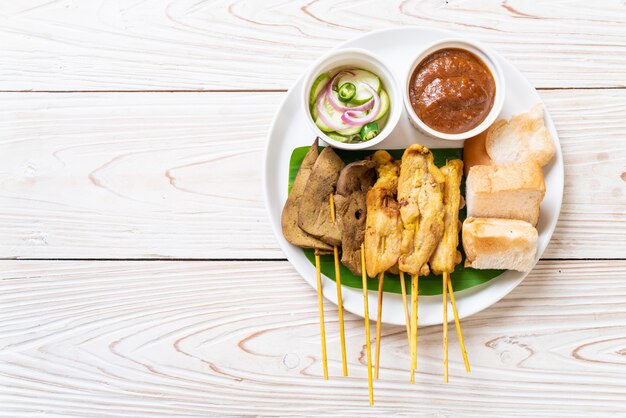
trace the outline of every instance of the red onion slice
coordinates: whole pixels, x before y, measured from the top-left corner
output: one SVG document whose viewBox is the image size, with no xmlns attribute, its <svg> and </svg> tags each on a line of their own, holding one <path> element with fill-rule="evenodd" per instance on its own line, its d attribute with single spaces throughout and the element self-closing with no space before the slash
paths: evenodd
<svg viewBox="0 0 626 418">
<path fill-rule="evenodd" d="M 372 94 L 373 99 L 369 102 L 373 102 L 373 106 L 370 111 L 367 115 L 363 115 L 363 112 L 355 111 L 355 108 L 351 108 L 350 110 L 344 112 L 342 116 L 342 120 L 346 125 L 353 126 L 362 126 L 367 124 L 373 121 L 377 117 L 380 110 L 381 103 L 380 98 L 376 91 L 372 86 L 367 83 L 362 83 Z"/>
<path fill-rule="evenodd" d="M 326 110 L 323 103 L 327 95 L 327 92 L 321 92 L 318 97 L 316 104 L 316 108 L 318 116 L 327 127 L 336 131 L 341 130 L 346 128 L 343 124 L 337 124 L 331 119 Z"/>
<path fill-rule="evenodd" d="M 373 98 L 361 105 L 353 107 L 346 106 L 336 98 L 333 94 L 332 88 L 336 80 L 342 75 L 347 73 L 354 76 L 355 74 L 349 71 L 344 70 L 336 74 L 328 83 L 326 89 L 327 100 L 328 100 L 332 107 L 341 112 L 352 111 L 363 111 L 371 109 L 374 104 Z M 358 80 L 354 80 L 355 82 L 360 83 Z"/>
</svg>

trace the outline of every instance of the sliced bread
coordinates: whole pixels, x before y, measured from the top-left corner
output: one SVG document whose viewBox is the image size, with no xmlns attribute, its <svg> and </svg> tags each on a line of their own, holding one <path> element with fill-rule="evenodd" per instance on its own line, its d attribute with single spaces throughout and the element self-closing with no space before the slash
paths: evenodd
<svg viewBox="0 0 626 418">
<path fill-rule="evenodd" d="M 513 163 L 485 166 L 475 166 L 471 168 L 467 177 L 466 188 L 466 200 L 468 216 L 475 217 L 519 219 L 528 222 L 534 226 L 538 223 L 540 204 L 545 194 L 545 184 L 543 174 L 540 165 L 535 161 L 524 163 Z"/>
<path fill-rule="evenodd" d="M 495 163 L 522 162 L 537 161 L 542 166 L 546 165 L 555 155 L 555 144 L 545 124 L 543 105 L 539 103 L 532 107 L 530 111 L 515 116 L 509 120 L 498 120 L 488 130 L 485 144 L 486 152 Z"/>
<path fill-rule="evenodd" d="M 518 220 L 491 218 L 467 218 L 463 224 L 462 231 L 462 238 L 463 246 L 466 256 L 465 266 L 477 269 L 504 269 L 522 271 L 530 271 L 534 265 L 537 246 L 538 233 L 534 227 L 526 222 Z"/>
</svg>

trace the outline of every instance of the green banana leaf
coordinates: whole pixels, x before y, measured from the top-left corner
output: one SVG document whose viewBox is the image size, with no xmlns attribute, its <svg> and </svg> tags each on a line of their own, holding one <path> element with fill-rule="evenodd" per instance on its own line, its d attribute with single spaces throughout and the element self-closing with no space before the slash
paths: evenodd
<svg viewBox="0 0 626 418">
<path fill-rule="evenodd" d="M 478 270 L 464 267 L 465 255 L 461 245 L 460 250 L 463 256 L 463 260 L 451 275 L 451 280 L 455 291 L 467 289 L 485 283 L 501 274 L 505 270 Z M 423 295 L 437 295 L 442 293 L 442 281 L 441 276 L 430 275 L 419 279 L 419 293 Z M 301 164 L 310 147 L 306 146 L 294 149 L 290 161 L 288 186 L 290 191 Z M 434 156 L 435 164 L 440 167 L 444 165 L 447 160 L 462 159 L 462 148 L 451 148 L 449 149 L 431 149 Z M 353 274 L 349 269 L 341 264 L 341 283 L 346 286 L 357 288 L 362 288 L 362 278 Z M 346 164 L 362 159 L 373 153 L 371 150 L 349 151 L 334 149 Z M 331 279 L 335 280 L 334 258 L 332 254 L 320 256 L 321 272 Z M 400 279 L 398 275 L 385 274 L 384 292 L 401 293 Z M 368 278 L 368 290 L 378 290 L 378 278 Z M 314 249 L 303 249 L 304 253 L 309 261 L 314 265 Z M 401 159 L 404 149 L 386 150 L 396 159 Z M 462 222 L 466 217 L 466 211 L 464 207 L 459 213 L 459 217 Z M 410 276 L 405 274 L 406 288 L 410 292 Z M 462 179 L 461 191 L 464 195 L 465 183 L 465 178 Z"/>
</svg>

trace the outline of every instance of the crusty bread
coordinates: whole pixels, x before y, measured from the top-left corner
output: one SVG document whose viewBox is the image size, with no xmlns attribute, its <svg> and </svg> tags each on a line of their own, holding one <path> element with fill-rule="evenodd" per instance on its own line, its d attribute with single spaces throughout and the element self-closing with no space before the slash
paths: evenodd
<svg viewBox="0 0 626 418">
<path fill-rule="evenodd" d="M 524 163 L 511 163 L 499 165 L 483 166 L 475 166 L 471 168 L 466 183 L 466 200 L 468 216 L 477 217 L 485 217 L 515 219 L 523 220 L 535 226 L 538 220 L 540 204 L 545 194 L 545 184 L 543 174 L 540 165 L 535 161 Z"/>
<path fill-rule="evenodd" d="M 497 163 L 538 161 L 541 166 L 546 165 L 553 157 L 555 153 L 555 147 L 554 142 L 544 122 L 543 104 L 537 103 L 528 112 L 517 115 L 508 121 L 498 120 L 488 129 L 485 145 L 486 151 L 492 160 Z"/>
<path fill-rule="evenodd" d="M 476 165 L 491 165 L 494 164 L 486 151 L 485 145 L 487 133 L 486 131 L 478 135 L 468 139 L 464 142 L 463 151 L 464 175 L 467 176 L 470 168 Z"/>
<path fill-rule="evenodd" d="M 466 256 L 465 266 L 477 269 L 504 269 L 522 271 L 530 271 L 534 265 L 538 235 L 537 231 L 533 226 L 526 222 L 518 220 L 491 218 L 467 218 L 463 224 L 462 233 L 463 246 Z"/>
</svg>

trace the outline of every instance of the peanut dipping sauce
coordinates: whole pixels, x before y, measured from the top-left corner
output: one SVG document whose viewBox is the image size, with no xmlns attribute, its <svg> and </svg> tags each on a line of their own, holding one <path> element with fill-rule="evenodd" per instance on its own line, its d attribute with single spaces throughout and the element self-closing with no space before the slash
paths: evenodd
<svg viewBox="0 0 626 418">
<path fill-rule="evenodd" d="M 488 68 L 478 57 L 466 50 L 454 48 L 446 48 L 435 52 L 429 55 L 417 66 L 412 75 L 409 84 L 409 97 L 411 105 L 416 114 L 426 125 L 439 132 L 450 134 L 456 134 L 466 132 L 476 127 L 486 118 L 494 103 L 496 88 L 493 76 Z"/>
</svg>

